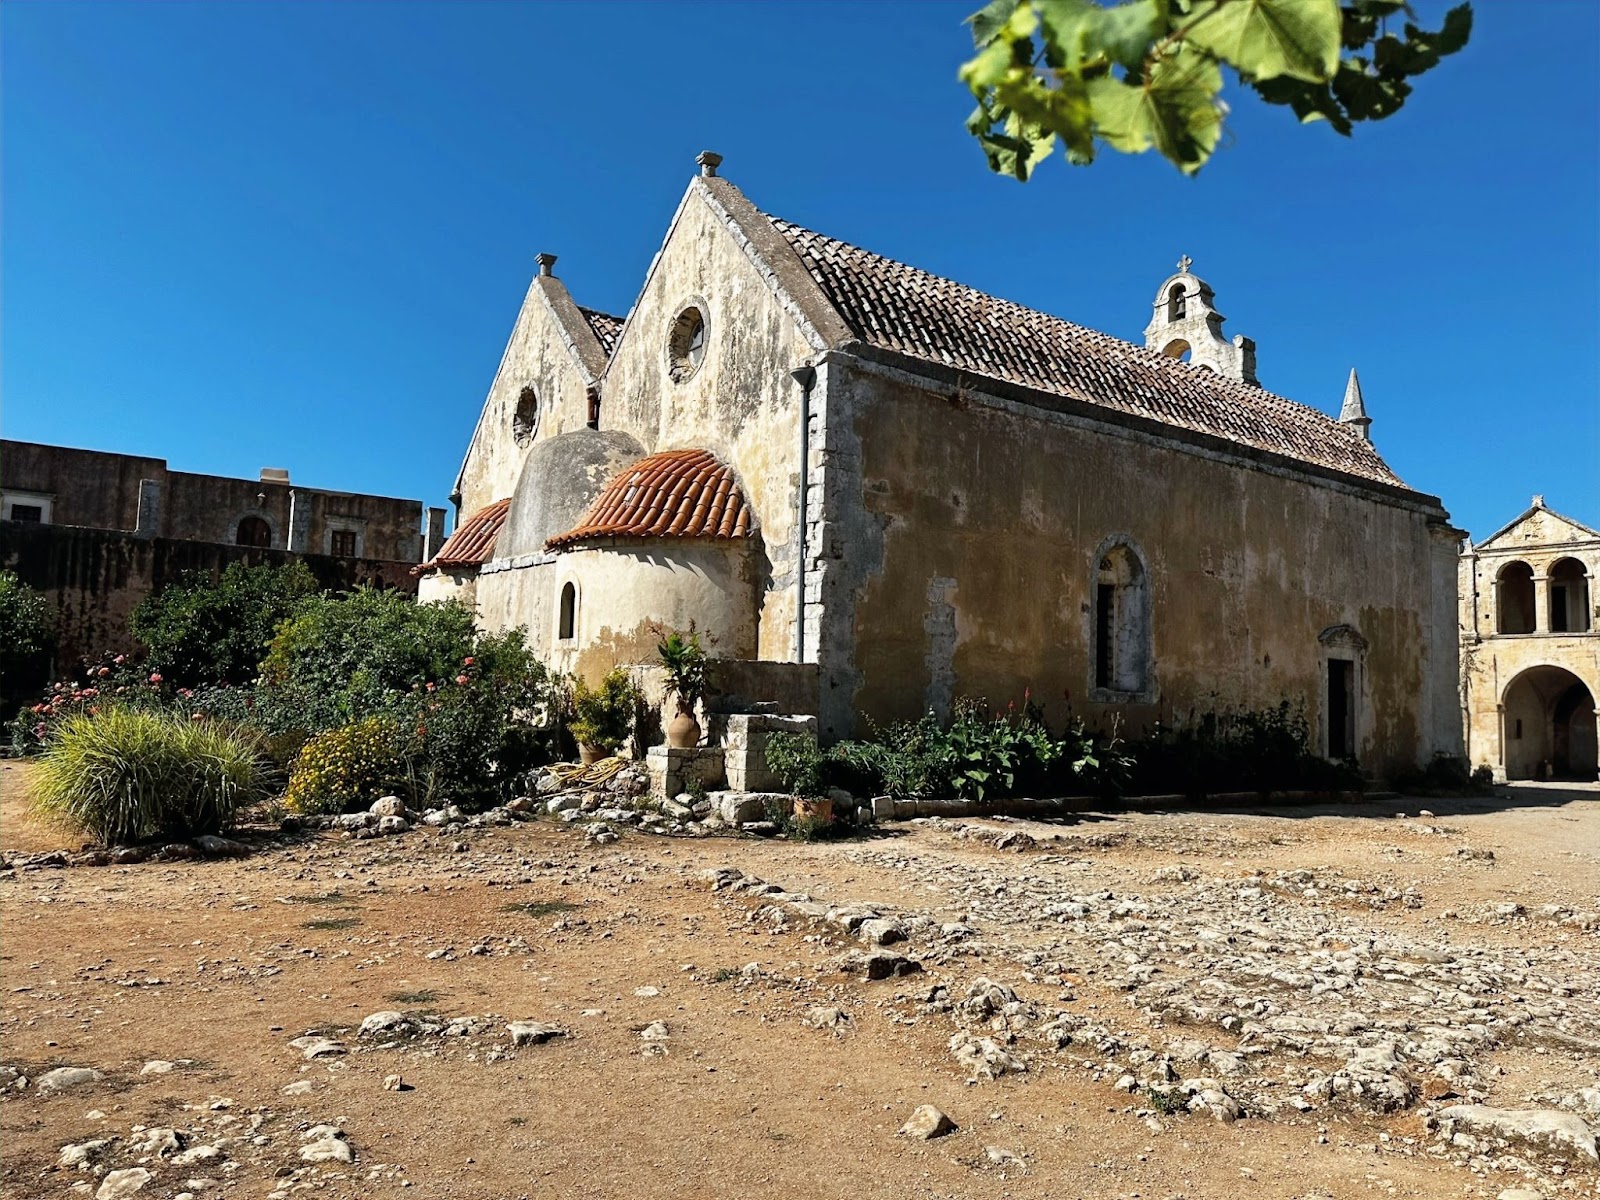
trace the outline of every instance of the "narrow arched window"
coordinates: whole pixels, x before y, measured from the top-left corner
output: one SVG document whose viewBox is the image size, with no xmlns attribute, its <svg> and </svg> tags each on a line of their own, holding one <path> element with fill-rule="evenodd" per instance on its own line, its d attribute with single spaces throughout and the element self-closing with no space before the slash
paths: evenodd
<svg viewBox="0 0 1600 1200">
<path fill-rule="evenodd" d="M 1168 302 L 1168 321 L 1174 321 L 1184 319 L 1186 315 L 1186 293 L 1182 284 L 1175 284 L 1169 293 Z"/>
<path fill-rule="evenodd" d="M 268 522 L 258 516 L 246 516 L 239 521 L 236 533 L 236 544 L 240 546 L 270 548 L 272 541 L 272 531 Z"/>
<path fill-rule="evenodd" d="M 575 637 L 576 597 L 575 585 L 569 581 L 562 588 L 559 606 L 558 637 L 562 640 L 569 640 Z"/>
<path fill-rule="evenodd" d="M 536 390 L 530 386 L 522 388 L 517 401 L 513 418 L 513 439 L 520 445 L 524 444 L 533 437 L 537 429 L 539 418 L 539 404 Z"/>
<path fill-rule="evenodd" d="M 1100 691 L 1131 695 L 1149 690 L 1152 641 L 1148 576 L 1138 552 L 1128 543 L 1116 543 L 1101 554 L 1094 577 L 1092 637 L 1094 687 Z"/>
<path fill-rule="evenodd" d="M 1497 629 L 1501 634 L 1527 634 L 1535 632 L 1535 589 L 1532 569 L 1526 562 L 1512 561 L 1504 566 L 1498 574 L 1496 587 Z"/>
</svg>

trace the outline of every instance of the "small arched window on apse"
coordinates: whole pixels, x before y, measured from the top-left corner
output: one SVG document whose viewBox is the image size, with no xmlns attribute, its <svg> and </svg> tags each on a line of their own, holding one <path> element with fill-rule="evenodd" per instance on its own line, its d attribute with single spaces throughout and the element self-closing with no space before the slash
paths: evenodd
<svg viewBox="0 0 1600 1200">
<path fill-rule="evenodd" d="M 1167 318 L 1169 322 L 1181 320 L 1186 317 L 1186 294 L 1183 284 L 1174 284 L 1169 293 Z"/>
<path fill-rule="evenodd" d="M 1149 577 L 1142 556 L 1131 543 L 1118 539 L 1103 547 L 1097 560 L 1093 583 L 1091 638 L 1093 657 L 1093 688 L 1105 698 L 1131 698 L 1151 691 L 1152 636 Z"/>
<path fill-rule="evenodd" d="M 272 543 L 272 530 L 268 522 L 259 516 L 245 516 L 239 521 L 236 532 L 236 545 L 260 548 L 270 548 Z"/>
<path fill-rule="evenodd" d="M 1535 631 L 1536 604 L 1533 571 L 1528 563 L 1514 559 L 1502 567 L 1497 576 L 1496 587 L 1497 629 L 1500 634 L 1529 634 Z"/>
<path fill-rule="evenodd" d="M 1557 561 L 1549 569 L 1549 628 L 1552 633 L 1574 633 L 1587 632 L 1590 627 L 1590 583 L 1585 565 L 1579 559 L 1568 557 Z"/>
<path fill-rule="evenodd" d="M 563 640 L 572 640 L 575 636 L 576 612 L 577 599 L 575 585 L 570 581 L 563 585 L 560 595 L 558 626 L 558 639 Z"/>
<path fill-rule="evenodd" d="M 533 387 L 527 386 L 521 390 L 515 408 L 512 425 L 514 438 L 518 445 L 524 444 L 532 438 L 537 430 L 540 412 L 537 394 Z"/>
</svg>

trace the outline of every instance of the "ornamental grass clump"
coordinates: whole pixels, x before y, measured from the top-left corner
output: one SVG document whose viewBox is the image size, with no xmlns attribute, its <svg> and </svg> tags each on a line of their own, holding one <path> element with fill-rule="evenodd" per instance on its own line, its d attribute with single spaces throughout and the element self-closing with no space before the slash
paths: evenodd
<svg viewBox="0 0 1600 1200">
<path fill-rule="evenodd" d="M 55 728 L 41 756 L 34 808 L 45 819 L 82 831 L 104 845 L 180 839 L 227 829 L 240 809 L 263 801 L 272 793 L 273 771 L 253 740 L 213 724 L 170 714 L 110 707 L 94 715 L 83 713 L 68 716 Z"/>
</svg>

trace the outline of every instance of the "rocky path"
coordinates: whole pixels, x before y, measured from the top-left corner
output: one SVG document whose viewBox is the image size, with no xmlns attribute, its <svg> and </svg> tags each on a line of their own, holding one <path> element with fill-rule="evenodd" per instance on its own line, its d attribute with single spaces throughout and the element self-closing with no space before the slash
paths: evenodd
<svg viewBox="0 0 1600 1200">
<path fill-rule="evenodd" d="M 600 842 L 555 819 L 427 827 L 375 839 L 329 829 L 233 858 L 57 867 L 24 856 L 0 874 L 0 1189 L 6 1196 L 585 1196 L 640 1195 L 1281 1197 L 1598 1195 L 1593 1132 L 1600 1126 L 1600 813 L 1585 796 L 1433 816 L 1108 815 L 1066 826 L 1004 821 L 915 822 L 837 844 L 655 836 L 613 820 L 618 842 Z"/>
</svg>

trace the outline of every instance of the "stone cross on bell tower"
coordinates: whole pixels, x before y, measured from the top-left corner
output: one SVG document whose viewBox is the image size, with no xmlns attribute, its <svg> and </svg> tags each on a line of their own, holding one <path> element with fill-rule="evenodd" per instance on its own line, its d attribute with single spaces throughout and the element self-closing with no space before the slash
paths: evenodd
<svg viewBox="0 0 1600 1200">
<path fill-rule="evenodd" d="M 1230 340 L 1222 334 L 1225 317 L 1214 307 L 1214 293 L 1206 282 L 1190 272 L 1194 261 L 1185 253 L 1178 261 L 1178 273 L 1168 278 L 1158 289 L 1153 307 L 1153 316 L 1145 331 L 1145 348 L 1215 371 L 1227 377 L 1257 386 L 1254 341 L 1238 334 Z"/>
</svg>

